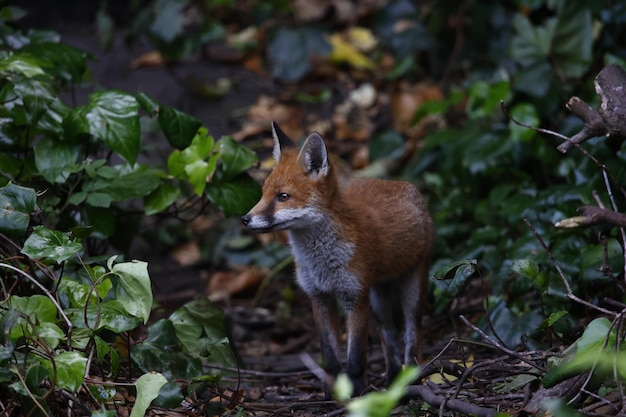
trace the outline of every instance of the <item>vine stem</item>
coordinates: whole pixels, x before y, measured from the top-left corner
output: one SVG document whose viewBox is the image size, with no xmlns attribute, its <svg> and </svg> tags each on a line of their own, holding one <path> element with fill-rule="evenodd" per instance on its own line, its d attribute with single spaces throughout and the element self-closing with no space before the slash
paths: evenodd
<svg viewBox="0 0 626 417">
<path fill-rule="evenodd" d="M 26 278 L 45 293 L 45 294 L 54 304 L 56 306 L 59 313 L 65 322 L 68 327 L 68 345 L 71 346 L 71 335 L 73 327 L 71 322 L 65 313 L 63 309 L 55 298 L 45 287 L 29 274 L 14 266 L 9 264 L 4 263 L 0 263 L 0 267 L 6 268 L 18 273 Z"/>
<path fill-rule="evenodd" d="M 551 262 L 557 271 L 567 291 L 566 297 L 571 300 L 592 309 L 608 315 L 614 317 L 618 314 L 614 311 L 603 308 L 580 298 L 574 294 L 567 278 L 545 242 L 534 227 L 527 219 L 523 219 L 528 226 L 535 237 L 539 242 L 548 256 Z"/>
</svg>

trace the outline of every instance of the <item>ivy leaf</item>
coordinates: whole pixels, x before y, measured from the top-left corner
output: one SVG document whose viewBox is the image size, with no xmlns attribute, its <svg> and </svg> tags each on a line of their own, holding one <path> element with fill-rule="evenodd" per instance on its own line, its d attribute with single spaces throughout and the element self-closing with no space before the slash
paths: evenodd
<svg viewBox="0 0 626 417">
<path fill-rule="evenodd" d="M 285 81 L 296 81 L 304 77 L 311 70 L 310 63 L 310 55 L 327 56 L 331 51 L 331 47 L 324 38 L 322 30 L 318 27 L 314 26 L 306 26 L 295 29 L 280 27 L 274 34 L 268 46 L 268 60 L 271 64 L 271 71 L 273 76 Z"/>
<path fill-rule="evenodd" d="M 245 213 L 261 198 L 261 189 L 258 183 L 245 173 L 237 177 L 224 181 L 216 179 L 207 185 L 205 190 L 211 201 L 223 210 L 226 216 L 230 216 Z"/>
<path fill-rule="evenodd" d="M 36 58 L 47 73 L 65 80 L 77 82 L 81 80 L 86 70 L 86 59 L 87 53 L 71 46 L 57 42 L 38 42 L 29 44 L 20 49 L 20 53 Z"/>
<path fill-rule="evenodd" d="M 38 142 L 34 147 L 35 161 L 36 166 L 39 171 L 49 183 L 62 183 L 66 179 L 63 173 L 70 174 L 68 173 L 77 172 L 79 168 L 76 164 L 80 148 L 75 144 L 68 141 L 61 141 L 50 138 L 47 138 Z"/>
<path fill-rule="evenodd" d="M 191 143 L 202 124 L 200 120 L 186 113 L 174 108 L 159 103 L 145 94 L 141 93 L 137 95 L 137 99 L 142 108 L 149 113 L 156 114 L 159 125 L 171 146 L 177 149 L 186 149 Z"/>
<path fill-rule="evenodd" d="M 170 183 L 161 183 L 157 189 L 156 189 L 144 198 L 144 206 L 145 214 L 149 216 L 161 212 L 174 203 L 181 195 L 180 188 Z"/>
<path fill-rule="evenodd" d="M 167 383 L 167 379 L 162 374 L 155 372 L 150 372 L 139 377 L 135 383 L 137 391 L 137 395 L 135 404 L 132 409 L 130 417 L 142 417 L 146 415 L 146 411 L 154 399 L 158 397 L 160 389 Z"/>
<path fill-rule="evenodd" d="M 88 134 L 106 143 L 111 149 L 119 154 L 131 165 L 135 163 L 139 151 L 140 129 L 137 100 L 131 95 L 126 93 L 109 90 L 101 92 L 93 93 L 89 97 L 89 103 L 75 108 L 62 120 L 65 133 L 70 140 L 76 140 L 80 134 Z"/>
<path fill-rule="evenodd" d="M 202 126 L 202 122 L 198 119 L 184 112 L 168 106 L 161 106 L 158 116 L 158 122 L 168 141 L 172 147 L 179 149 L 183 149 L 190 145 L 198 129 Z"/>
<path fill-rule="evenodd" d="M 119 284 L 123 291 L 118 287 L 117 292 L 117 299 L 124 307 L 129 314 L 142 319 L 145 324 L 149 318 L 152 307 L 153 297 L 150 279 L 148 273 L 146 262 L 136 261 L 120 263 L 113 265 L 115 257 L 111 257 L 108 262 L 109 269 L 120 278 Z"/>
<path fill-rule="evenodd" d="M 36 194 L 33 189 L 23 187 L 13 184 L 8 184 L 0 189 L 0 232 L 11 234 L 21 234 L 25 232 L 28 227 L 30 220 L 30 214 L 35 210 L 36 198 Z"/>
<path fill-rule="evenodd" d="M 227 180 L 232 178 L 240 174 L 255 164 L 258 160 L 258 159 L 255 153 L 246 147 L 237 143 L 231 136 L 225 136 L 220 139 L 217 144 L 219 148 L 221 156 L 221 161 L 222 179 Z"/>
<path fill-rule="evenodd" d="M 58 263 L 62 263 L 72 257 L 82 249 L 82 244 L 71 240 L 66 233 L 49 229 L 44 226 L 35 226 L 31 235 L 26 240 L 21 252 L 32 259 L 45 258 L 50 259 Z"/>
<path fill-rule="evenodd" d="M 451 280 L 445 291 L 445 294 L 450 297 L 456 296 L 464 287 L 467 282 L 476 274 L 478 268 L 476 259 L 464 260 L 456 262 L 446 266 L 438 271 L 434 275 L 435 279 L 442 280 Z"/>
<path fill-rule="evenodd" d="M 51 377 L 56 376 L 54 382 L 57 388 L 61 389 L 65 389 L 74 393 L 81 387 L 84 380 L 84 376 L 86 371 L 87 359 L 83 354 L 75 351 L 66 351 L 54 356 L 54 367 L 49 359 L 41 363 L 47 368 L 50 373 Z"/>
</svg>

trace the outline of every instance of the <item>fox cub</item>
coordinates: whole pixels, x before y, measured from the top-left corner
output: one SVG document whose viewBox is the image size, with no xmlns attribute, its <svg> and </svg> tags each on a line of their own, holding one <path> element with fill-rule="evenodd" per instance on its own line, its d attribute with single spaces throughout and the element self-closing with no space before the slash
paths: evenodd
<svg viewBox="0 0 626 417">
<path fill-rule="evenodd" d="M 261 199 L 241 220 L 253 232 L 287 231 L 296 266 L 297 281 L 311 299 L 314 317 L 326 370 L 335 377 L 341 370 L 339 340 L 339 324 L 338 299 L 345 312 L 347 336 L 347 358 L 345 371 L 353 384 L 355 396 L 366 388 L 368 324 L 371 310 L 379 323 L 385 355 L 387 381 L 392 381 L 404 364 L 411 364 L 421 357 L 421 309 L 427 288 L 429 266 L 434 238 L 433 224 L 423 197 L 413 185 L 407 182 L 372 179 L 353 179 L 344 184 L 338 180 L 336 169 L 329 157 L 323 137 L 316 133 L 311 134 L 299 151 L 276 124 L 272 123 L 274 143 L 273 154 L 277 164 L 265 182 Z M 404 317 L 404 335 L 398 322 L 397 317 Z"/>
</svg>

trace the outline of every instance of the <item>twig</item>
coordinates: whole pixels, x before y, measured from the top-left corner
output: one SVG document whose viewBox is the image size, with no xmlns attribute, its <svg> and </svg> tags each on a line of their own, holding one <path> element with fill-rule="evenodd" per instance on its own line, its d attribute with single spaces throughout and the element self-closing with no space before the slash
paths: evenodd
<svg viewBox="0 0 626 417">
<path fill-rule="evenodd" d="M 479 328 L 470 322 L 463 314 L 458 317 L 469 327 L 480 335 L 483 340 L 487 341 L 491 345 L 495 347 L 508 355 L 513 357 L 521 361 L 542 372 L 546 372 L 545 368 L 525 358 L 517 352 L 514 351 L 506 347 L 496 340 L 492 338 Z"/>
<path fill-rule="evenodd" d="M 412 385 L 407 388 L 407 395 L 410 397 L 420 397 L 429 404 L 434 407 L 444 407 L 450 410 L 469 415 L 474 415 L 480 417 L 491 417 L 497 415 L 497 410 L 491 408 L 487 408 L 465 402 L 461 400 L 452 398 L 446 398 L 436 394 L 426 385 Z"/>
<path fill-rule="evenodd" d="M 524 221 L 528 226 L 533 234 L 543 247 L 551 262 L 557 271 L 566 289 L 566 297 L 571 300 L 579 303 L 591 309 L 593 309 L 608 315 L 615 317 L 618 313 L 595 305 L 580 298 L 574 294 L 568 281 L 560 266 L 556 260 L 543 239 L 526 218 Z"/>
</svg>

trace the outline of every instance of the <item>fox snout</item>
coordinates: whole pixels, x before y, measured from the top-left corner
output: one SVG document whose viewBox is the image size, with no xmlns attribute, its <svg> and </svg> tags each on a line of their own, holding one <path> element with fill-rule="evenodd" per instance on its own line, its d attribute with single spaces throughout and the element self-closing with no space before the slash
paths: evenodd
<svg viewBox="0 0 626 417">
<path fill-rule="evenodd" d="M 241 219 L 242 222 L 244 226 L 248 226 L 251 220 L 251 216 L 248 212 L 248 214 L 242 216 Z"/>
</svg>

